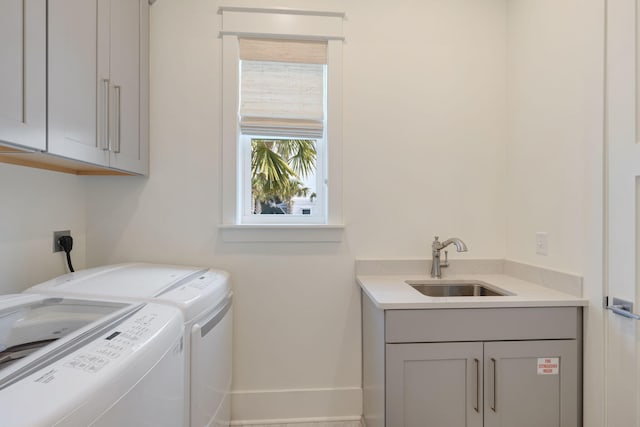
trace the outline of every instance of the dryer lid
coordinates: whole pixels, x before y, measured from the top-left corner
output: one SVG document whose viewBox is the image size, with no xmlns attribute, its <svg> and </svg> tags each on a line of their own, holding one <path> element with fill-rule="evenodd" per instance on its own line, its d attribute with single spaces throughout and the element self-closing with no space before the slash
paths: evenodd
<svg viewBox="0 0 640 427">
<path fill-rule="evenodd" d="M 231 291 L 229 274 L 225 271 L 195 267 L 139 263 L 137 264 L 124 264 L 113 266 L 106 266 L 59 277 L 31 288 L 26 292 L 43 293 L 54 295 L 68 295 L 105 297 L 134 300 L 155 300 L 169 303 L 181 309 L 187 321 L 195 318 L 210 310 L 228 297 Z"/>
<path fill-rule="evenodd" d="M 154 297 L 164 292 L 168 289 L 207 269 L 182 266 L 135 263 L 100 267 L 65 275 L 59 277 L 30 288 L 28 292 L 52 292 L 69 294 L 141 299 Z"/>
</svg>

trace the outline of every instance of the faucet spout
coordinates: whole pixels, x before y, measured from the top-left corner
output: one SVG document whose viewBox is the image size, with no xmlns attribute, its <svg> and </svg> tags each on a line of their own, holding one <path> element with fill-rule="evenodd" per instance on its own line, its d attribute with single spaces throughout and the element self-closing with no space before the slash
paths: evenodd
<svg viewBox="0 0 640 427">
<path fill-rule="evenodd" d="M 468 249 L 465 243 L 461 239 L 457 238 L 452 238 L 448 239 L 441 243 L 438 236 L 435 236 L 432 245 L 432 256 L 431 277 L 436 278 L 440 278 L 442 275 L 441 269 L 448 266 L 449 263 L 441 264 L 440 259 L 441 256 L 440 251 L 451 244 L 455 245 L 457 252 L 466 252 Z"/>
<path fill-rule="evenodd" d="M 457 238 L 454 237 L 449 239 L 442 242 L 442 248 L 443 248 L 453 243 L 456 247 L 457 252 L 466 252 L 468 249 L 466 245 L 461 239 Z"/>
</svg>

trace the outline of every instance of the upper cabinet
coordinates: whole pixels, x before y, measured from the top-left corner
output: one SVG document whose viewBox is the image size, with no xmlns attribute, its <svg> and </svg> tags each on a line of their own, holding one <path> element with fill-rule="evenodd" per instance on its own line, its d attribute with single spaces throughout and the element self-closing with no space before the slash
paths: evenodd
<svg viewBox="0 0 640 427">
<path fill-rule="evenodd" d="M 122 171 L 147 175 L 148 168 L 148 2 L 144 0 L 57 0 L 49 3 L 48 28 L 48 153 Z"/>
<path fill-rule="evenodd" d="M 11 144 L 21 148 L 41 150 L 46 149 L 46 0 L 1 0 L 0 6 L 0 67 L 0 144 Z M 11 151 L 8 147 L 2 146 L 0 152 Z"/>
<path fill-rule="evenodd" d="M 148 174 L 149 142 L 149 5 L 148 0 L 1 0 L 0 5 L 0 146 L 0 162 L 36 167 L 71 173 L 100 175 L 115 174 Z"/>
<path fill-rule="evenodd" d="M 133 1 L 129 0 L 111 0 L 110 45 L 109 55 L 110 73 L 110 113 L 111 123 L 109 137 L 111 150 L 110 167 L 121 170 L 134 171 L 141 174 L 148 174 L 148 113 L 149 97 L 148 93 L 149 59 L 148 35 L 149 33 L 148 22 L 149 5 L 148 0 Z"/>
</svg>

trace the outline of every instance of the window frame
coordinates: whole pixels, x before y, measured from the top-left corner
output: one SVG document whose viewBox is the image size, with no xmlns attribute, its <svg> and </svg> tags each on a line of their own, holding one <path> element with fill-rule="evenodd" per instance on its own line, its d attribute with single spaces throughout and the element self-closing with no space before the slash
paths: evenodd
<svg viewBox="0 0 640 427">
<path fill-rule="evenodd" d="M 342 24 L 345 13 L 281 9 L 230 7 L 221 7 L 222 23 L 222 112 L 222 222 L 223 238 L 227 241 L 253 241 L 247 231 L 263 230 L 256 235 L 256 241 L 340 241 L 342 233 L 342 72 L 342 51 L 343 47 Z M 285 218 L 276 222 L 264 220 L 249 224 L 243 221 L 243 209 L 240 185 L 242 181 L 243 161 L 238 111 L 239 91 L 239 37 L 280 38 L 298 40 L 327 40 L 326 107 L 324 149 L 326 219 L 322 224 L 305 224 Z M 305 235 L 313 236 L 307 239 Z"/>
</svg>

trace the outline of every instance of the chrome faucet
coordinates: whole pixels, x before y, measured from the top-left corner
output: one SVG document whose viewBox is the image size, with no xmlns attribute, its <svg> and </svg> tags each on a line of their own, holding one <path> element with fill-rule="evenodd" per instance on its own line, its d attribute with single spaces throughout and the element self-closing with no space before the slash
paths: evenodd
<svg viewBox="0 0 640 427">
<path fill-rule="evenodd" d="M 440 260 L 441 256 L 440 251 L 449 245 L 453 243 L 456 247 L 457 252 L 466 252 L 467 248 L 466 244 L 459 238 L 451 238 L 442 242 L 439 241 L 439 237 L 435 235 L 432 245 L 432 255 L 431 278 L 440 278 L 442 275 L 441 268 L 449 266 L 448 261 L 448 255 L 446 250 L 445 253 L 445 260 L 443 264 Z"/>
</svg>

